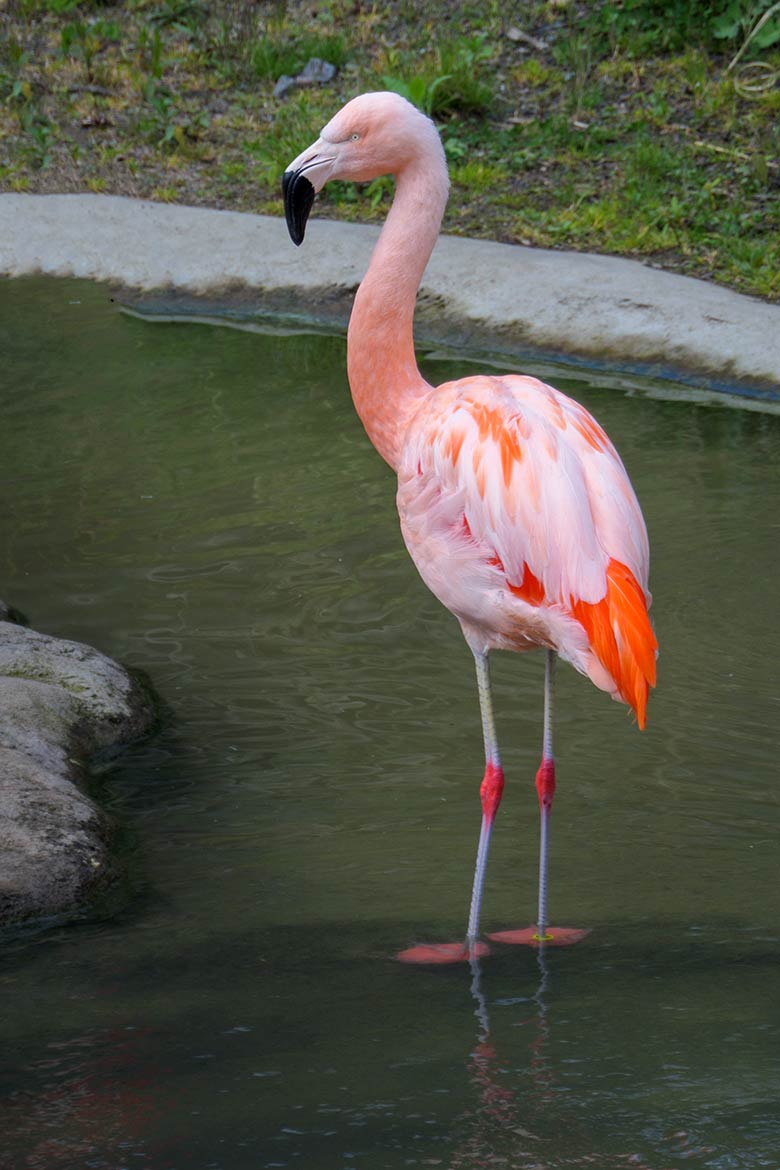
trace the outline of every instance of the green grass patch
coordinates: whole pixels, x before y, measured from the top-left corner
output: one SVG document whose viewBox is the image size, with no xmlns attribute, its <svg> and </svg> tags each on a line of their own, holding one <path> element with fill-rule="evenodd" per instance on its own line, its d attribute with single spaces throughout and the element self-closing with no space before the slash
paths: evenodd
<svg viewBox="0 0 780 1170">
<path fill-rule="evenodd" d="M 491 3 L 323 0 L 315 7 L 293 0 L 248 4 L 233 0 L 138 0 L 109 4 L 91 0 L 10 0 L 0 11 L 0 187 L 39 192 L 90 190 L 280 214 L 279 180 L 285 168 L 346 99 L 364 90 L 390 88 L 402 93 L 433 117 L 441 132 L 453 182 L 444 230 L 475 236 L 632 256 L 780 301 L 780 14 L 768 0 L 626 0 L 585 5 L 533 0 L 516 9 Z M 321 215 L 369 221 L 383 218 L 394 189 L 390 177 L 367 185 L 329 184 L 320 198 Z M 329 85 L 292 89 L 282 100 L 273 96 L 280 75 L 296 76 L 312 56 L 331 61 L 338 73 Z"/>
</svg>

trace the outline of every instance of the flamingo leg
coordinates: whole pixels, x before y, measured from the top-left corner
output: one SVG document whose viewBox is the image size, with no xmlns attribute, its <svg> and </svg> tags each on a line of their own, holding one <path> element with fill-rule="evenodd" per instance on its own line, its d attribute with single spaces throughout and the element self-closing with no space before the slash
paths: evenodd
<svg viewBox="0 0 780 1170">
<path fill-rule="evenodd" d="M 487 944 L 479 941 L 479 921 L 492 826 L 499 806 L 504 785 L 503 771 L 499 756 L 493 711 L 489 676 L 488 653 L 472 648 L 475 660 L 485 751 L 485 771 L 480 790 L 482 806 L 482 819 L 473 884 L 467 931 L 465 942 L 431 944 L 423 943 L 412 946 L 398 953 L 395 958 L 404 963 L 419 964 L 470 962 L 473 974 L 478 971 L 478 959 L 489 952 Z"/>
<path fill-rule="evenodd" d="M 482 809 L 482 821 L 477 853 L 467 932 L 467 945 L 472 949 L 478 938 L 480 914 L 490 840 L 494 821 L 500 803 L 504 785 L 504 777 L 499 754 L 492 703 L 487 652 L 474 651 L 485 752 L 485 771 L 480 790 Z"/>
<path fill-rule="evenodd" d="M 489 933 L 488 938 L 499 943 L 514 945 L 529 945 L 539 947 L 541 952 L 547 946 L 563 946 L 572 945 L 586 937 L 589 931 L 582 928 L 550 926 L 547 914 L 547 886 L 549 823 L 555 787 L 552 726 L 554 698 L 554 672 L 557 656 L 555 651 L 548 649 L 546 653 L 543 746 L 542 760 L 536 775 L 536 787 L 540 809 L 540 839 L 537 925 L 517 930 L 513 929 Z"/>
<path fill-rule="evenodd" d="M 544 701 L 544 719 L 542 760 L 536 776 L 536 786 L 540 809 L 540 842 L 538 907 L 536 941 L 541 942 L 549 940 L 552 936 L 548 934 L 547 898 L 548 848 L 549 823 L 555 787 L 555 769 L 554 764 L 552 726 L 554 695 L 554 673 L 556 658 L 556 652 L 548 648 L 546 655 Z"/>
</svg>

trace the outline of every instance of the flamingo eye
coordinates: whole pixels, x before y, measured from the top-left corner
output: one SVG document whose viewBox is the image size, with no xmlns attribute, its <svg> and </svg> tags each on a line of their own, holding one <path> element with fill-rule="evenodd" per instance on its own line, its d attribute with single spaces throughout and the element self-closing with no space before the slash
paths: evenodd
<svg viewBox="0 0 780 1170">
<path fill-rule="evenodd" d="M 359 140 L 360 135 L 357 133 L 353 133 L 351 136 L 351 141 L 355 141 Z"/>
</svg>

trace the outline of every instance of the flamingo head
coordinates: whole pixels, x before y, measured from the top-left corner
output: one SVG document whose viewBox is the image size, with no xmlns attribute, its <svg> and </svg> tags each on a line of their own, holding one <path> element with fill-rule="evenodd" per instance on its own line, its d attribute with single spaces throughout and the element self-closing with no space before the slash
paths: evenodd
<svg viewBox="0 0 780 1170">
<path fill-rule="evenodd" d="M 397 174 L 416 161 L 434 158 L 444 163 L 443 149 L 434 124 L 407 100 L 391 91 L 362 94 L 348 102 L 323 129 L 319 138 L 289 165 L 282 178 L 286 221 L 291 238 L 296 245 L 302 244 L 307 221 L 316 195 L 330 178 L 365 182 L 385 174 Z"/>
</svg>

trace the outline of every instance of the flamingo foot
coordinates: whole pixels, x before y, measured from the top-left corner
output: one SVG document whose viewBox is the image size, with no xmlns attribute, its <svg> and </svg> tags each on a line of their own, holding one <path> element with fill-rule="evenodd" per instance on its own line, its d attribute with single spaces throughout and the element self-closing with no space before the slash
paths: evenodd
<svg viewBox="0 0 780 1170">
<path fill-rule="evenodd" d="M 489 933 L 487 937 L 492 941 L 510 945 L 525 945 L 537 947 L 542 943 L 546 946 L 570 946 L 582 941 L 590 932 L 587 928 L 580 928 L 547 926 L 543 939 L 539 937 L 537 926 L 530 926 L 523 929 L 502 931 Z"/>
<path fill-rule="evenodd" d="M 481 958 L 490 953 L 490 949 L 485 943 L 475 942 L 470 945 L 466 942 L 455 942 L 457 943 L 419 944 L 397 953 L 395 957 L 398 961 L 409 964 L 426 965 L 438 965 L 459 963 L 463 962 L 467 963 L 473 958 Z"/>
</svg>

